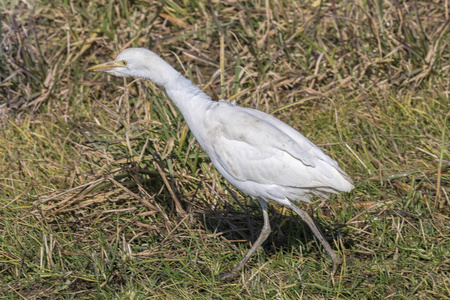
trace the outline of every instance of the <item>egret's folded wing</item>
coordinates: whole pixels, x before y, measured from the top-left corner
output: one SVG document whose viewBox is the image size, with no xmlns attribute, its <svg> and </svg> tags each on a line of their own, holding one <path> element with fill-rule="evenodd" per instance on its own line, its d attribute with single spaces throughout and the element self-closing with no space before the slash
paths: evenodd
<svg viewBox="0 0 450 300">
<path fill-rule="evenodd" d="M 236 179 L 243 181 L 254 181 L 260 183 L 302 188 L 333 187 L 337 184 L 336 179 L 345 180 L 334 166 L 335 162 L 308 140 L 297 132 L 300 136 L 296 141 L 281 128 L 265 119 L 251 113 L 253 111 L 229 104 L 223 103 L 207 114 L 205 126 L 209 127 L 208 134 L 211 139 L 214 154 L 208 153 L 214 163 L 219 165 Z M 287 125 L 278 121 L 295 132 L 296 131 Z M 334 162 L 330 166 L 329 161 Z"/>
<path fill-rule="evenodd" d="M 339 167 L 338 163 L 327 155 L 319 148 L 299 132 L 290 126 L 278 119 L 272 116 L 261 111 L 252 109 L 244 108 L 246 112 L 264 120 L 269 123 L 276 127 L 282 131 L 290 137 L 308 153 L 312 156 L 324 161 L 333 166 L 338 170 L 345 179 L 351 183 L 353 182 L 351 178 Z"/>
</svg>

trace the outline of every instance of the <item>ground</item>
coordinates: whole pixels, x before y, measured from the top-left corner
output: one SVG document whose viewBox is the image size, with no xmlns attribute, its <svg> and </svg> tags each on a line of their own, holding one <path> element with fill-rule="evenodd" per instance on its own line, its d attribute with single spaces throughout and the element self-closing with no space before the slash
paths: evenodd
<svg viewBox="0 0 450 300">
<path fill-rule="evenodd" d="M 448 299 L 450 295 L 450 237 L 449 224 L 450 160 L 449 133 L 450 39 L 447 1 L 211 1 L 104 1 L 36 2 L 1 2 L 0 99 L 0 210 L 0 294 L 2 298 L 59 298 L 278 299 Z M 84 72 L 87 67 L 110 60 L 126 47 L 144 47 L 155 51 L 214 99 L 227 98 L 242 106 L 264 110 L 295 128 L 333 157 L 355 182 L 354 191 L 299 205 L 313 215 L 336 252 L 344 258 L 344 264 L 332 279 L 331 262 L 306 225 L 290 210 L 274 203 L 269 210 L 273 232 L 263 248 L 252 257 L 239 278 L 223 283 L 217 275 L 235 266 L 256 239 L 263 224 L 259 205 L 228 184 L 215 170 L 164 91 L 149 82 Z"/>
</svg>

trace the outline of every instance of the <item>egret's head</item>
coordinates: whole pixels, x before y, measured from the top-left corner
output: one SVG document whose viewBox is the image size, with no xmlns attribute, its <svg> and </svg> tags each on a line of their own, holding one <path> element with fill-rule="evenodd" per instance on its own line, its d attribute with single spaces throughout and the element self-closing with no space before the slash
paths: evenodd
<svg viewBox="0 0 450 300">
<path fill-rule="evenodd" d="M 163 86 L 166 82 L 165 78 L 166 73 L 170 73 L 174 69 L 158 56 L 158 55 L 151 51 L 143 48 L 128 48 L 121 52 L 114 61 L 96 65 L 87 69 L 87 71 L 100 71 L 121 77 L 126 77 L 131 76 L 149 79 Z"/>
</svg>

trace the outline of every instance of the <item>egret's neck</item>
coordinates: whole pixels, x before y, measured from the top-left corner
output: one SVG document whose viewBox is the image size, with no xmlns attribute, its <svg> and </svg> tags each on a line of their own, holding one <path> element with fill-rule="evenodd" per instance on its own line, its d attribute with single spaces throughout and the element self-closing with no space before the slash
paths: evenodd
<svg viewBox="0 0 450 300">
<path fill-rule="evenodd" d="M 191 131 L 202 146 L 203 148 L 203 137 L 206 132 L 202 121 L 207 112 L 215 102 L 211 100 L 211 98 L 196 86 L 192 84 L 192 82 L 184 77 L 172 68 L 176 73 L 163 85 L 168 95 L 181 112 L 185 120 Z"/>
<path fill-rule="evenodd" d="M 164 86 L 168 95 L 179 109 L 186 119 L 190 119 L 189 117 L 190 115 L 199 116 L 204 109 L 208 109 L 212 102 L 211 98 L 200 89 L 196 86 L 192 84 L 192 82 L 184 77 L 179 73 L 177 77 Z"/>
</svg>

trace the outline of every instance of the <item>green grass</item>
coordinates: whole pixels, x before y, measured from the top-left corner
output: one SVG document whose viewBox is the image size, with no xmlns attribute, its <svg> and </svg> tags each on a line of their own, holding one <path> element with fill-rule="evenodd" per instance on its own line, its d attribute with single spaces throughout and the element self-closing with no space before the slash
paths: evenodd
<svg viewBox="0 0 450 300">
<path fill-rule="evenodd" d="M 167 0 L 164 4 L 120 1 L 37 2 L 32 8 L 19 1 L 2 2 L 0 65 L 0 273 L 0 298 L 10 299 L 65 298 L 145 299 L 150 298 L 199 299 L 450 299 L 450 222 L 449 63 L 450 59 L 448 15 L 445 1 L 423 2 L 355 1 L 285 1 L 211 2 L 217 17 L 216 21 L 207 2 Z M 143 80 L 123 79 L 83 72 L 86 67 L 109 60 L 122 49 L 133 45 L 153 49 L 214 98 L 234 98 L 239 105 L 267 111 L 300 131 L 337 161 L 356 183 L 353 192 L 301 205 L 314 215 L 334 249 L 346 259 L 333 281 L 330 277 L 331 262 L 304 223 L 289 210 L 275 204 L 269 208 L 273 232 L 266 243 L 250 260 L 239 279 L 222 283 L 216 276 L 236 265 L 256 238 L 263 223 L 259 205 L 237 191 L 218 174 L 189 131 L 180 114 L 161 89 Z M 224 32 L 224 56 L 220 55 L 220 27 Z"/>
</svg>

